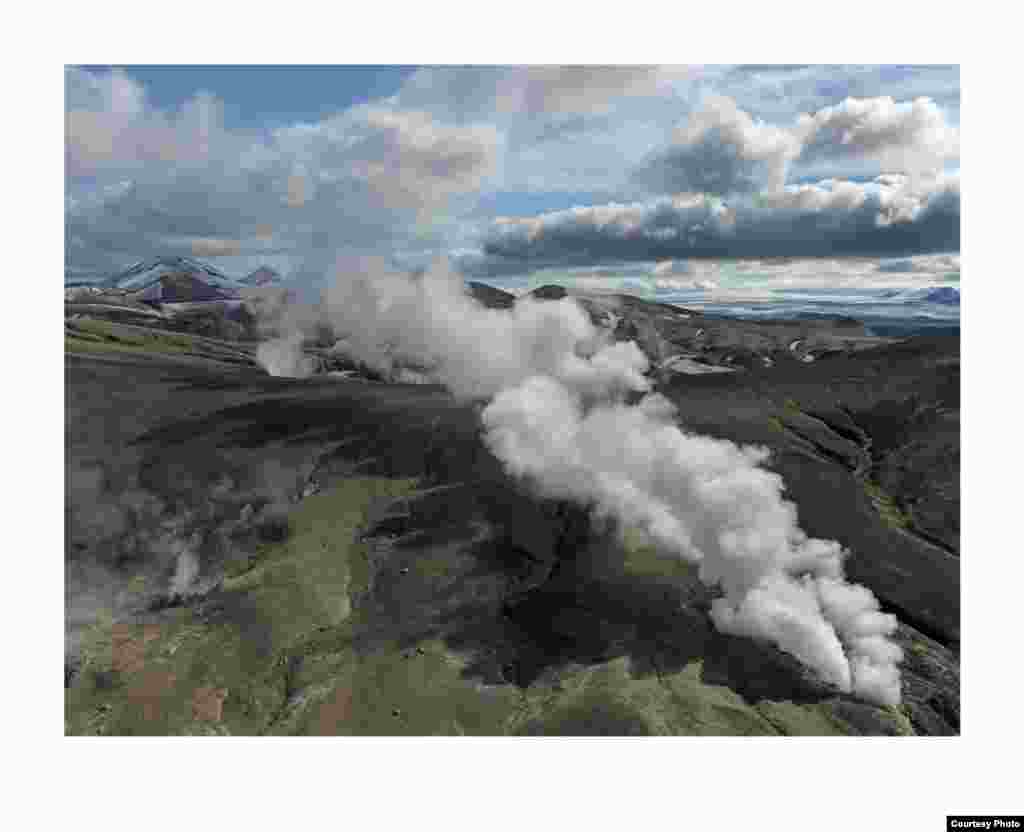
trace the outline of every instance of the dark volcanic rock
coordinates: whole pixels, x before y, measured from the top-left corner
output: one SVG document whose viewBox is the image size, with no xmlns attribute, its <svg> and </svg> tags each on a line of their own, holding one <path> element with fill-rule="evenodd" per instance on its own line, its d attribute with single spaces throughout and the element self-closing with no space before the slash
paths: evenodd
<svg viewBox="0 0 1024 832">
<path fill-rule="evenodd" d="M 862 323 L 848 318 L 783 321 L 749 321 L 704 314 L 672 305 L 649 301 L 630 295 L 580 292 L 555 285 L 538 288 L 530 293 L 534 298 L 556 300 L 569 296 L 576 300 L 587 312 L 595 325 L 612 329 L 616 340 L 635 340 L 657 368 L 679 356 L 696 359 L 708 365 L 730 369 L 768 370 L 780 364 L 806 366 L 816 361 L 875 347 L 893 340 L 868 336 Z M 678 371 L 667 369 L 662 375 L 671 376 Z"/>
<path fill-rule="evenodd" d="M 536 299 L 545 300 L 558 300 L 565 297 L 570 293 L 563 287 L 558 285 L 546 285 L 532 290 L 529 294 Z"/>
<path fill-rule="evenodd" d="M 512 308 L 515 304 L 515 296 L 498 288 L 485 284 L 477 282 L 469 282 L 468 287 L 469 293 L 478 301 L 489 308 Z"/>
</svg>

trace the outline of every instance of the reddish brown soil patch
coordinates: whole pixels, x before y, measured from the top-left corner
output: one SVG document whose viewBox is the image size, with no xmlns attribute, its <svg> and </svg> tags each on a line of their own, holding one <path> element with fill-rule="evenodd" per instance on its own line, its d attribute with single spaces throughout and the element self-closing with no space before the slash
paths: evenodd
<svg viewBox="0 0 1024 832">
<path fill-rule="evenodd" d="M 154 721 L 158 718 L 167 699 L 173 690 L 177 678 L 175 674 L 167 671 L 155 670 L 150 670 L 141 675 L 137 682 L 127 691 L 128 700 L 136 705 L 141 705 L 143 710 L 143 716 L 146 721 Z"/>
<path fill-rule="evenodd" d="M 112 629 L 111 635 L 112 649 L 112 667 L 115 671 L 123 673 L 134 673 L 141 669 L 144 664 L 146 645 L 160 636 L 160 628 L 155 625 L 144 625 L 141 635 L 137 635 L 135 630 L 130 624 L 117 624 Z"/>
<path fill-rule="evenodd" d="M 192 707 L 193 719 L 212 722 L 221 722 L 223 717 L 223 704 L 229 692 L 226 688 L 217 688 L 208 685 L 197 688 L 192 699 Z"/>
<path fill-rule="evenodd" d="M 351 715 L 352 707 L 352 690 L 348 688 L 338 688 L 331 699 L 321 705 L 318 716 L 318 733 L 322 735 L 333 735 L 341 733 L 344 725 Z"/>
</svg>

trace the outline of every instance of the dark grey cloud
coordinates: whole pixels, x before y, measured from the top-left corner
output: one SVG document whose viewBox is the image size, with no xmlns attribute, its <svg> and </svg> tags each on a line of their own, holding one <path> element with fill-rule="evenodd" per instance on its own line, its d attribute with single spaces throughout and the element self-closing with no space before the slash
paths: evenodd
<svg viewBox="0 0 1024 832">
<path fill-rule="evenodd" d="M 682 125 L 674 131 L 672 144 L 655 154 L 634 173 L 634 180 L 655 193 L 701 192 L 722 195 L 780 188 L 785 181 L 788 163 L 800 153 L 800 140 L 791 131 L 755 120 L 730 98 L 718 95 L 706 96 L 700 109 L 690 114 Z"/>
<path fill-rule="evenodd" d="M 727 139 L 719 128 L 711 128 L 694 144 L 675 145 L 654 155 L 634 173 L 632 181 L 653 193 L 670 193 L 699 192 L 719 195 L 757 192 L 767 187 L 772 177 L 772 166 L 768 160 L 743 158 L 742 149 Z"/>
<path fill-rule="evenodd" d="M 740 198 L 727 203 L 698 196 L 629 204 L 612 204 L 550 213 L 531 218 L 496 221 L 485 239 L 480 256 L 464 256 L 458 265 L 471 274 L 508 274 L 558 266 L 585 266 L 617 261 L 649 261 L 692 258 L 743 258 L 868 256 L 893 257 L 960 250 L 960 201 L 958 180 L 944 180 L 930 185 L 829 183 L 790 189 L 777 194 Z"/>
</svg>

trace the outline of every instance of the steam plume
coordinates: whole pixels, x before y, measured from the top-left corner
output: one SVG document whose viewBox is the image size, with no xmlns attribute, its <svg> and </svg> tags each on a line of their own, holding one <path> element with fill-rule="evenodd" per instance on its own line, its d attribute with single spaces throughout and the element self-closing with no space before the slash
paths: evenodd
<svg viewBox="0 0 1024 832">
<path fill-rule="evenodd" d="M 881 613 L 870 590 L 844 582 L 842 563 L 845 553 L 837 542 L 809 538 L 799 527 L 795 505 L 784 499 L 782 478 L 762 467 L 769 451 L 690 434 L 676 426 L 674 405 L 649 389 L 647 358 L 634 342 L 612 342 L 570 298 L 544 302 L 524 298 L 509 310 L 487 309 L 465 293 L 461 279 L 440 264 L 417 278 L 388 271 L 381 260 L 344 263 L 322 306 L 352 357 L 385 371 L 412 360 L 459 396 L 491 398 L 482 415 L 486 442 L 513 475 L 531 479 L 544 494 L 593 506 L 595 513 L 642 532 L 661 550 L 699 565 L 700 580 L 721 586 L 724 595 L 713 602 L 711 617 L 720 631 L 769 640 L 841 689 L 887 705 L 900 701 L 899 648 L 888 639 L 898 625 L 894 616 Z M 627 404 L 627 394 L 643 394 L 637 404 Z"/>
<path fill-rule="evenodd" d="M 313 360 L 302 352 L 303 334 L 300 330 L 288 335 L 263 342 L 257 347 L 256 360 L 271 375 L 298 378 L 304 378 L 312 374 L 314 367 Z"/>
</svg>

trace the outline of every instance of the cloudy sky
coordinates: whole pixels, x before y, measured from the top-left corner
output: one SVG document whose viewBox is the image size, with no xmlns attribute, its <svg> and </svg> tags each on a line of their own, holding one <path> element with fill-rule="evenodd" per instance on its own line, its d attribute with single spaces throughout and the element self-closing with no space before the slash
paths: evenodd
<svg viewBox="0 0 1024 832">
<path fill-rule="evenodd" d="M 944 66 L 679 66 L 363 67 L 65 67 L 65 271 L 69 279 L 106 275 L 148 256 L 177 253 L 197 257 L 239 277 L 266 263 L 303 284 L 323 281 L 340 253 L 384 253 L 410 269 L 447 256 L 466 276 L 514 288 L 557 279 L 612 288 L 641 284 L 666 288 L 957 284 L 960 275 L 959 68 Z"/>
</svg>

